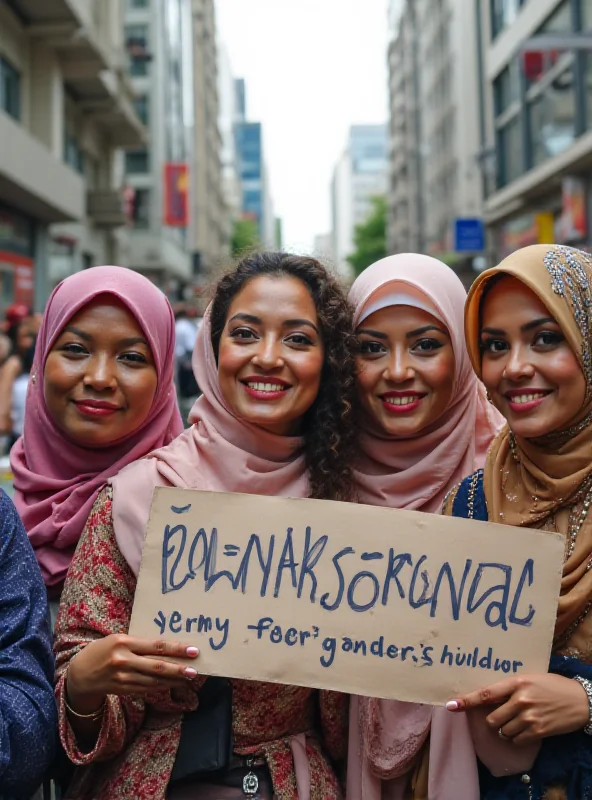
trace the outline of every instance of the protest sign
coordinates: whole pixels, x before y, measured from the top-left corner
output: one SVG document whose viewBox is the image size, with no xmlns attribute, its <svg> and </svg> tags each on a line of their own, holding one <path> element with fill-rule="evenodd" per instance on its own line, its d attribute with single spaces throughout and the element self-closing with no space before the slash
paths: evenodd
<svg viewBox="0 0 592 800">
<path fill-rule="evenodd" d="M 421 513 L 334 502 L 157 488 L 154 495 L 130 627 L 130 634 L 197 644 L 201 652 L 195 665 L 200 673 L 339 690 L 350 693 L 434 704 L 513 675 L 547 671 L 557 607 L 564 550 L 564 539 L 558 534 Z"/>
</svg>

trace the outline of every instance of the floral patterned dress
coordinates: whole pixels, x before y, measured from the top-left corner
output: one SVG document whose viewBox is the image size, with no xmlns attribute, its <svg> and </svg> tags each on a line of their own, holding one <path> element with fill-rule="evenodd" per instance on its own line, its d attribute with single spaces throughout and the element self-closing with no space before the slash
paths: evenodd
<svg viewBox="0 0 592 800">
<path fill-rule="evenodd" d="M 135 577 L 118 549 L 113 530 L 111 490 L 107 488 L 97 498 L 69 571 L 62 596 L 55 634 L 57 665 L 56 697 L 58 702 L 60 737 L 67 754 L 77 768 L 66 797 L 81 800 L 158 800 L 165 797 L 179 741 L 183 713 L 195 709 L 198 704 L 199 692 L 194 686 L 141 696 L 108 696 L 96 745 L 92 751 L 84 752 L 79 747 L 67 716 L 65 702 L 65 677 L 70 660 L 87 644 L 101 637 L 128 631 L 136 583 Z M 235 754 L 243 756 L 252 755 L 265 758 L 271 774 L 275 796 L 280 800 L 296 800 L 298 796 L 291 744 L 294 737 L 304 741 L 309 768 L 311 800 L 336 800 L 342 796 L 334 767 L 344 760 L 347 743 L 347 698 L 340 694 L 284 685 L 235 680 L 233 684 L 233 729 Z"/>
</svg>

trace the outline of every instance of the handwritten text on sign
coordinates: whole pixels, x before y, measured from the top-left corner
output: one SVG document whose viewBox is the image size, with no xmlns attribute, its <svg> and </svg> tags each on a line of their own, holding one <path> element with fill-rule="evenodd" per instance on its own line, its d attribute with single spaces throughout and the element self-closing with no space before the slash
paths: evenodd
<svg viewBox="0 0 592 800">
<path fill-rule="evenodd" d="M 201 673 L 341 690 L 351 693 L 438 704 L 460 693 L 492 683 L 509 674 L 546 671 L 554 627 L 564 548 L 560 535 L 498 525 L 362 505 L 156 488 L 130 627 L 131 634 L 192 642 L 201 649 L 197 667 Z"/>
</svg>

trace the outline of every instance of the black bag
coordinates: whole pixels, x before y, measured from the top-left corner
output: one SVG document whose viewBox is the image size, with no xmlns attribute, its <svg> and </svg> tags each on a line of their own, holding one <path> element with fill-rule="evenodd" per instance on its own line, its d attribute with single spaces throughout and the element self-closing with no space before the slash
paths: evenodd
<svg viewBox="0 0 592 800">
<path fill-rule="evenodd" d="M 233 751 L 232 720 L 232 688 L 229 679 L 218 677 L 209 677 L 199 691 L 199 705 L 197 709 L 184 715 L 181 730 L 181 736 L 171 776 L 170 783 L 189 779 L 198 780 L 203 773 L 205 779 L 207 774 L 226 770 L 230 763 Z"/>
</svg>

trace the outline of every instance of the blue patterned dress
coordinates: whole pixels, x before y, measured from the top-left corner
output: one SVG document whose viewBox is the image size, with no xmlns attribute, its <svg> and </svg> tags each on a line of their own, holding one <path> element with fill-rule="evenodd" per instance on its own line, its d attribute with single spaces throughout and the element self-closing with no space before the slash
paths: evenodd
<svg viewBox="0 0 592 800">
<path fill-rule="evenodd" d="M 496 778 L 481 764 L 480 769 L 481 800 L 544 800 L 547 790 L 552 787 L 560 791 L 559 797 L 563 796 L 569 800 L 592 800 L 592 737 L 579 731 L 566 735 L 544 739 L 534 766 L 529 772 L 530 783 L 525 785 L 520 775 Z M 488 521 L 488 515 L 483 484 L 483 469 L 462 482 L 451 501 L 453 506 L 446 512 L 457 517 Z M 592 666 L 573 658 L 553 654 L 548 671 L 570 678 L 579 675 L 592 681 Z"/>
<path fill-rule="evenodd" d="M 53 690 L 54 667 L 49 626 L 46 591 L 34 553 L 13 503 L 4 492 L 0 490 L 0 800 L 29 797 L 42 780 L 54 753 L 57 734 L 57 713 Z"/>
</svg>

